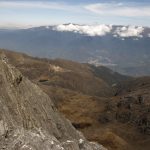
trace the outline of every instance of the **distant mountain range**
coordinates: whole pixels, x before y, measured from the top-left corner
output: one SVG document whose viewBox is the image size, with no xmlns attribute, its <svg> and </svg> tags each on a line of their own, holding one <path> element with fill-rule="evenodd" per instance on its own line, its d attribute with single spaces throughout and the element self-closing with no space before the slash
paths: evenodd
<svg viewBox="0 0 150 150">
<path fill-rule="evenodd" d="M 0 29 L 0 48 L 11 49 L 21 52 L 25 52 L 31 55 L 40 57 L 55 58 L 63 58 L 80 62 L 95 64 L 96 66 L 103 65 L 109 67 L 114 70 L 124 74 L 133 75 L 150 75 L 150 27 L 126 26 L 102 25 L 88 26 L 90 25 L 67 24 L 62 25 L 37 27 L 25 29 Z"/>
</svg>

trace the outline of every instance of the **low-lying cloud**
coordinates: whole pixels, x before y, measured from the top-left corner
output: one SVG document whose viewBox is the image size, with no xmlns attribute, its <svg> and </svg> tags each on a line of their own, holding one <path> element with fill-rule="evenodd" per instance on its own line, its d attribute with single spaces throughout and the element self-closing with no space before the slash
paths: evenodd
<svg viewBox="0 0 150 150">
<path fill-rule="evenodd" d="M 110 25 L 100 24 L 102 25 L 85 25 L 69 24 L 60 24 L 62 25 L 57 25 L 53 27 L 53 30 L 62 31 L 62 32 L 65 31 L 77 33 L 84 34 L 90 36 L 105 36 L 105 35 L 110 33 L 111 34 L 115 37 L 120 37 L 124 38 L 129 37 L 140 37 L 144 36 L 142 35 L 144 31 L 144 27 L 138 26 L 125 26 L 117 27 Z"/>
<path fill-rule="evenodd" d="M 53 28 L 58 31 L 71 31 L 77 33 L 83 34 L 91 36 L 101 36 L 105 35 L 110 32 L 111 32 L 112 28 L 112 26 L 110 25 L 103 25 L 105 24 L 99 25 L 93 25 L 95 26 L 89 25 L 83 25 L 67 24 L 68 25 L 61 24 L 63 25 L 59 25 Z"/>
<path fill-rule="evenodd" d="M 142 37 L 141 33 L 142 34 L 144 30 L 144 28 L 142 27 L 128 26 L 123 26 L 125 27 L 121 27 L 117 28 L 116 33 L 118 35 L 121 37 Z"/>
</svg>

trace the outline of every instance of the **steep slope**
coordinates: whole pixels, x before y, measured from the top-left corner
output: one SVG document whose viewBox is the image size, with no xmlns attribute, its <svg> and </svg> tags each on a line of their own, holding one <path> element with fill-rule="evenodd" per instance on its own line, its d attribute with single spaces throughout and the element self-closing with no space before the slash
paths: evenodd
<svg viewBox="0 0 150 150">
<path fill-rule="evenodd" d="M 90 143 L 77 131 L 72 127 L 71 123 L 58 113 L 57 109 L 54 107 L 53 103 L 49 97 L 36 85 L 32 83 L 26 78 L 14 67 L 7 62 L 7 58 L 5 56 L 1 56 L 0 65 L 0 149 L 13 150 L 45 150 L 78 150 L 82 149 L 89 150 L 103 150 L 103 147 L 99 145 L 94 143 Z"/>
</svg>

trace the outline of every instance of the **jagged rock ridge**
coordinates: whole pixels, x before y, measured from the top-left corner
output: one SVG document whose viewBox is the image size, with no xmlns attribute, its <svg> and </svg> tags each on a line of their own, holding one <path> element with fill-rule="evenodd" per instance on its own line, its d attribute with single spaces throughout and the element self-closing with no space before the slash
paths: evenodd
<svg viewBox="0 0 150 150">
<path fill-rule="evenodd" d="M 74 129 L 70 122 L 60 115 L 49 97 L 36 85 L 32 83 L 26 78 L 14 67 L 8 63 L 6 58 L 2 57 L 0 61 L 0 149 L 9 150 L 105 150 L 104 147 L 95 143 L 86 141 L 83 135 Z"/>
</svg>

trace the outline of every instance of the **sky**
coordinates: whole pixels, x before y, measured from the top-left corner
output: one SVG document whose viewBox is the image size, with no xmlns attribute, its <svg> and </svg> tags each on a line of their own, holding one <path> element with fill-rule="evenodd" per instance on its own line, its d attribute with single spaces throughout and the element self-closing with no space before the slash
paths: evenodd
<svg viewBox="0 0 150 150">
<path fill-rule="evenodd" d="M 68 23 L 83 24 L 87 24 L 91 25 L 96 24 L 100 24 L 123 25 L 129 25 L 146 26 L 150 26 L 150 0 L 0 0 L 0 27 L 26 27 L 48 25 L 63 24 Z"/>
</svg>

